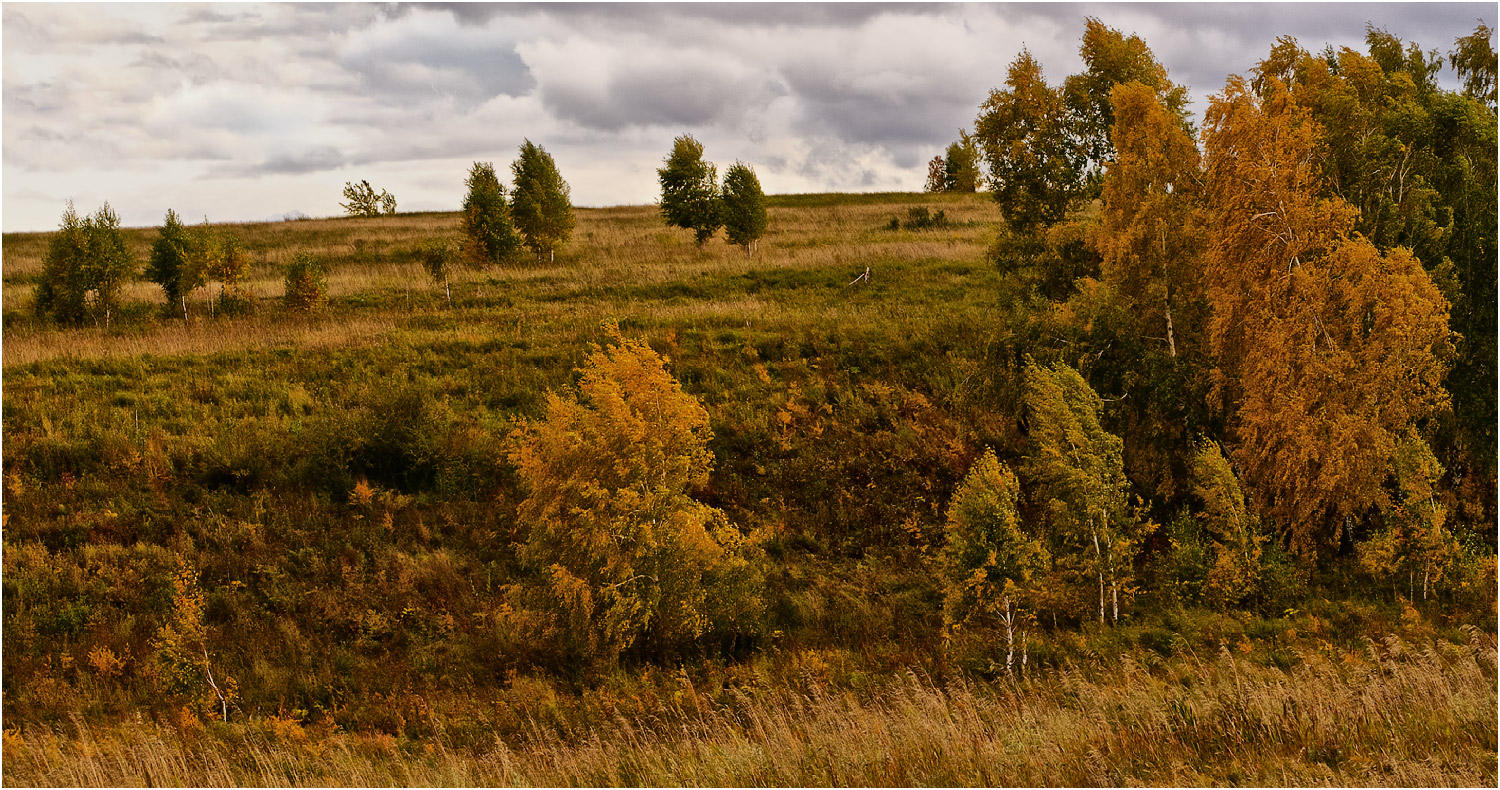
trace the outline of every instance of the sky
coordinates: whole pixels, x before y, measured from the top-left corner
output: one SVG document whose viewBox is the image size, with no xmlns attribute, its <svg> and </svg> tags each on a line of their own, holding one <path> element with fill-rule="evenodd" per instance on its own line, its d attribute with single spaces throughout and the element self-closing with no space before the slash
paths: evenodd
<svg viewBox="0 0 1500 790">
<path fill-rule="evenodd" d="M 7 231 L 54 229 L 67 199 L 86 213 L 108 200 L 127 225 L 155 225 L 169 207 L 191 221 L 248 221 L 338 214 L 343 183 L 364 178 L 396 195 L 401 210 L 456 210 L 470 163 L 491 160 L 504 178 L 524 138 L 552 153 L 579 206 L 650 204 L 659 193 L 655 172 L 677 135 L 693 133 L 720 169 L 737 160 L 754 166 L 767 193 L 918 190 L 926 179 L 925 163 L 972 123 L 980 105 L 1022 47 L 1030 48 L 1054 84 L 1082 68 L 1077 46 L 1087 15 L 1147 41 L 1175 81 L 1189 86 L 1198 115 L 1230 73 L 1242 73 L 1265 55 L 1278 35 L 1291 35 L 1315 52 L 1327 44 L 1361 49 L 1367 21 L 1443 54 L 1481 20 L 1495 27 L 1495 3 L 1180 4 L 524 4 L 5 4 L 0 12 L 3 70 L 0 123 L 0 225 Z"/>
</svg>

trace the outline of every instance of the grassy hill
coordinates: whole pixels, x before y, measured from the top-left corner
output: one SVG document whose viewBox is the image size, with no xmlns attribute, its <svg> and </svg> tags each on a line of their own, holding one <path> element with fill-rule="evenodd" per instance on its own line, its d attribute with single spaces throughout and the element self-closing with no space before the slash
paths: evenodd
<svg viewBox="0 0 1500 790">
<path fill-rule="evenodd" d="M 579 210 L 575 237 L 552 262 L 461 273 L 450 304 L 415 259 L 419 242 L 458 230 L 456 213 L 236 225 L 251 255 L 252 314 L 213 318 L 201 297 L 187 321 L 163 316 L 156 285 L 132 283 L 124 316 L 114 328 L 55 329 L 29 310 L 46 234 L 4 235 L 4 674 L 6 783 L 952 784 L 1162 782 L 1494 784 L 1494 615 L 1433 606 L 1419 612 L 1384 593 L 1358 594 L 1337 568 L 1294 600 L 1220 614 L 1142 595 L 1118 628 L 1054 620 L 1033 634 L 1026 678 L 996 672 L 996 646 L 955 650 L 942 639 L 942 593 L 932 569 L 952 488 L 987 446 L 1010 458 L 1019 453 L 1018 366 L 1033 343 L 1014 316 L 1044 308 L 997 267 L 990 249 L 999 212 L 986 195 L 882 194 L 773 196 L 769 232 L 753 258 L 717 239 L 700 249 L 648 206 Z M 541 665 L 504 630 L 499 590 L 518 574 L 516 509 L 522 494 L 500 447 L 517 420 L 539 415 L 544 392 L 564 390 L 609 321 L 669 357 L 672 372 L 709 412 L 715 469 L 700 497 L 762 543 L 767 559 L 767 628 L 759 641 L 664 656 L 638 656 L 604 672 Z M 195 570 L 214 668 L 231 687 L 228 724 L 216 703 L 173 693 L 151 658 L 184 597 L 173 581 L 182 566 Z M 328 264 L 328 309 L 303 317 L 280 308 L 280 266 L 301 250 Z M 928 231 L 886 228 L 913 207 L 941 208 L 952 224 Z M 127 232 L 142 261 L 156 231 Z"/>
</svg>

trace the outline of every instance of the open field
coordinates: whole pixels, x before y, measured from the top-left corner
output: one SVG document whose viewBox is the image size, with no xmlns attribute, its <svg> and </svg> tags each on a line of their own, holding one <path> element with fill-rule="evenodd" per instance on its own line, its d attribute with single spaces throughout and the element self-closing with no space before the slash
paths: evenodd
<svg viewBox="0 0 1500 790">
<path fill-rule="evenodd" d="M 1156 531 L 1118 626 L 1055 611 L 1033 624 L 1025 679 L 1007 678 L 996 633 L 948 639 L 937 567 L 952 490 L 986 447 L 1015 460 L 1027 445 L 1017 393 L 1028 354 L 1069 352 L 1073 341 L 1052 318 L 1064 310 L 995 262 L 996 204 L 985 195 L 772 196 L 769 231 L 754 258 L 716 238 L 701 250 L 648 206 L 578 210 L 578 230 L 554 261 L 460 273 L 450 306 L 413 257 L 421 240 L 457 231 L 454 213 L 238 225 L 252 258 L 253 313 L 212 318 L 201 294 L 188 321 L 161 315 L 159 290 L 136 282 L 118 326 L 57 329 L 29 310 L 45 234 L 4 235 L 4 785 L 462 785 L 1209 784 L 1494 785 L 1496 777 L 1494 598 L 1413 595 L 1407 579 L 1370 584 L 1345 556 L 1221 612 L 1159 584 L 1167 530 Z M 541 413 L 544 393 L 566 391 L 607 321 L 650 343 L 708 415 L 714 469 L 696 498 L 719 509 L 764 551 L 766 612 L 760 634 L 746 642 L 627 656 L 610 668 L 558 666 L 513 629 L 506 587 L 529 572 L 518 555 L 520 486 L 503 448 L 514 426 Z M 169 680 L 157 656 L 185 598 L 172 581 L 180 564 L 197 571 L 206 662 L 232 691 L 228 703 Z M 329 307 L 306 317 L 283 310 L 278 267 L 300 249 L 328 262 Z M 887 221 L 918 205 L 944 209 L 954 225 L 936 230 L 886 230 Z M 156 231 L 128 231 L 141 258 Z"/>
<path fill-rule="evenodd" d="M 324 219 L 236 226 L 253 260 L 245 286 L 269 308 L 254 316 L 197 326 L 152 321 L 140 314 L 136 325 L 118 333 L 100 329 L 59 332 L 35 327 L 28 315 L 47 234 L 5 234 L 4 243 L 5 366 L 12 367 L 59 356 L 91 358 L 143 354 L 201 353 L 236 348 L 372 342 L 391 330 L 430 327 L 436 321 L 447 327 L 501 326 L 507 323 L 595 325 L 605 316 L 682 324 L 697 317 L 713 322 L 775 320 L 777 313 L 795 312 L 800 323 L 812 313 L 831 322 L 879 320 L 880 316 L 919 316 L 925 307 L 956 302 L 954 287 L 980 287 L 989 267 L 930 265 L 942 261 L 980 261 L 998 214 L 992 202 L 973 195 L 889 195 L 828 205 L 806 195 L 771 199 L 770 229 L 754 260 L 719 240 L 700 251 L 688 235 L 663 226 L 654 206 L 580 210 L 575 240 L 560 251 L 554 263 L 463 275 L 454 284 L 454 308 L 450 310 L 414 255 L 421 241 L 458 234 L 457 214 L 417 214 L 374 219 Z M 308 252 L 326 263 L 332 310 L 319 318 L 289 323 L 273 304 L 281 293 L 280 268 L 298 251 Z M 884 222 L 918 204 L 944 207 L 958 227 L 940 232 L 884 230 Z M 127 287 L 124 298 L 140 304 L 162 301 L 159 287 L 138 281 Z M 128 230 L 127 241 L 139 261 L 147 258 L 155 229 Z M 872 287 L 844 290 L 866 265 L 873 268 Z M 207 313 L 207 295 L 201 292 L 190 311 Z"/>
</svg>

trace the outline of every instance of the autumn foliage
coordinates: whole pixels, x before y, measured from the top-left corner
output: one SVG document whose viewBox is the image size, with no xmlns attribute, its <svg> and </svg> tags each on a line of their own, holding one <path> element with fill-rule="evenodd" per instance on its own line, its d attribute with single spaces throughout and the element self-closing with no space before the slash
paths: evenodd
<svg viewBox="0 0 1500 790">
<path fill-rule="evenodd" d="M 1279 84 L 1273 82 L 1262 100 L 1236 77 L 1210 105 L 1205 136 L 1211 232 L 1207 269 L 1212 316 L 1209 337 L 1219 363 L 1218 383 L 1236 440 L 1234 453 L 1266 514 L 1284 527 L 1296 548 L 1307 553 L 1338 538 L 1347 519 L 1385 501 L 1384 486 L 1397 443 L 1405 432 L 1447 406 L 1447 395 L 1441 386 L 1452 344 L 1447 301 L 1409 250 L 1397 247 L 1383 253 L 1353 230 L 1358 212 L 1338 197 L 1323 197 L 1315 157 L 1319 127 Z"/>
<path fill-rule="evenodd" d="M 746 558 L 745 539 L 720 511 L 694 499 L 693 492 L 704 487 L 713 464 L 707 411 L 668 373 L 663 360 L 643 342 L 614 335 L 609 345 L 593 349 L 581 371 L 577 397 L 548 394 L 542 419 L 521 425 L 511 439 L 507 453 L 528 493 L 516 516 L 526 533 L 521 557 L 535 568 L 536 578 L 527 592 L 529 602 L 552 615 L 542 633 L 568 657 L 606 662 L 629 650 L 651 653 L 682 648 L 709 634 L 752 635 L 760 603 L 755 570 Z"/>
</svg>

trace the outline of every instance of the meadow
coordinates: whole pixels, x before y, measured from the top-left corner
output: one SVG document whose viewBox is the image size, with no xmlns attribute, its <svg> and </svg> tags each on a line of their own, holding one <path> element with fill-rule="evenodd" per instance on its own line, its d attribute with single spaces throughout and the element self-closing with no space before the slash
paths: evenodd
<svg viewBox="0 0 1500 790">
<path fill-rule="evenodd" d="M 717 239 L 700 248 L 648 206 L 578 209 L 578 229 L 554 259 L 459 273 L 449 301 L 415 258 L 421 241 L 458 232 L 456 213 L 234 225 L 252 259 L 249 315 L 216 317 L 200 292 L 186 321 L 165 315 L 157 287 L 133 282 L 115 326 L 57 329 L 29 309 L 47 234 L 3 236 L 5 785 L 764 784 L 1494 784 L 1496 778 L 1494 591 L 1417 600 L 1405 583 L 1369 584 L 1345 555 L 1271 586 L 1231 612 L 1209 610 L 1164 582 L 1165 529 L 1141 566 L 1142 589 L 1116 627 L 1081 618 L 1037 624 L 1024 674 L 1005 674 L 994 634 L 949 640 L 936 566 L 950 494 L 985 447 L 1016 458 L 1026 442 L 1017 394 L 1027 354 L 1071 342 L 1043 317 L 1061 310 L 996 256 L 997 205 L 984 194 L 772 195 L 769 229 L 754 257 Z M 614 668 L 556 666 L 512 630 L 501 589 L 519 575 L 519 486 L 502 448 L 513 426 L 540 413 L 545 392 L 566 390 L 609 322 L 649 343 L 710 416 L 714 468 L 698 499 L 720 509 L 765 552 L 765 624 L 755 640 L 626 657 Z M 172 685 L 151 659 L 184 599 L 173 578 L 183 564 L 195 569 L 211 667 L 231 690 L 227 704 Z M 326 262 L 330 304 L 307 316 L 282 308 L 280 267 L 300 250 Z M 945 212 L 947 227 L 889 230 L 888 221 L 920 206 Z M 130 229 L 129 245 L 143 259 L 156 231 Z"/>
</svg>

